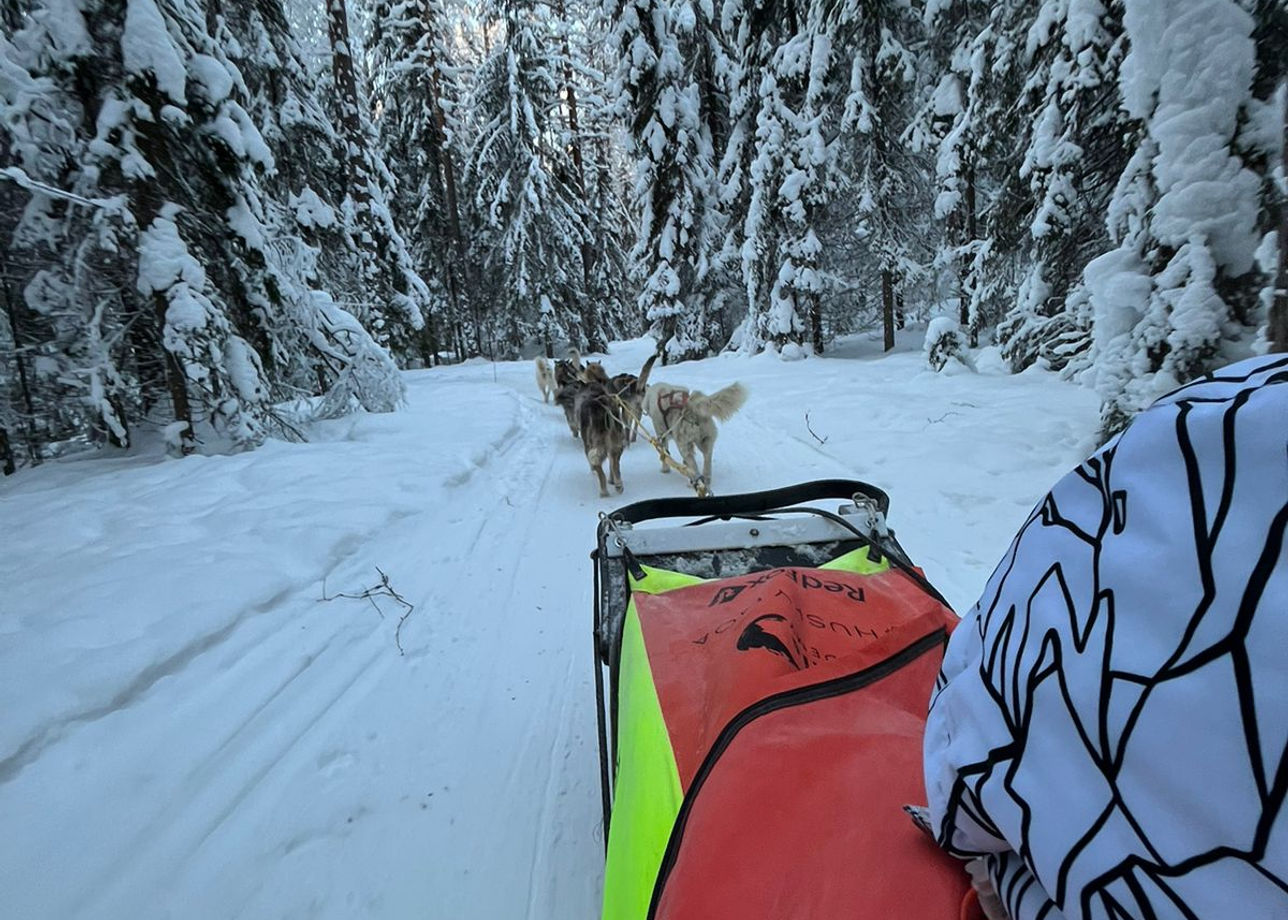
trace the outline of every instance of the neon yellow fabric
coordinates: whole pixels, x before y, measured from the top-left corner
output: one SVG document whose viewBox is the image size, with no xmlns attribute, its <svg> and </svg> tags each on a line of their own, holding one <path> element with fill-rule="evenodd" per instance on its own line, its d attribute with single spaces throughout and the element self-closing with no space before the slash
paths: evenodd
<svg viewBox="0 0 1288 920">
<path fill-rule="evenodd" d="M 617 735 L 619 763 L 628 765 L 628 769 L 617 772 L 604 883 L 603 920 L 645 920 L 656 878 L 683 796 L 674 756 L 653 679 L 634 602 L 630 601 L 624 622 L 619 677 Z M 693 577 L 652 569 L 644 581 L 661 592 L 664 581 L 653 576 L 675 576 L 681 580 Z M 682 582 L 689 585 L 702 579 Z"/>
<path fill-rule="evenodd" d="M 891 566 L 888 557 L 883 556 L 880 563 L 873 563 L 868 557 L 868 547 L 860 547 L 819 566 L 820 569 L 843 571 L 861 575 L 869 575 L 878 574 L 888 571 Z"/>
<path fill-rule="evenodd" d="M 658 594 L 678 588 L 701 583 L 707 580 L 700 577 L 673 571 L 640 565 L 646 576 L 641 580 L 628 575 L 631 591 L 652 594 Z"/>
</svg>

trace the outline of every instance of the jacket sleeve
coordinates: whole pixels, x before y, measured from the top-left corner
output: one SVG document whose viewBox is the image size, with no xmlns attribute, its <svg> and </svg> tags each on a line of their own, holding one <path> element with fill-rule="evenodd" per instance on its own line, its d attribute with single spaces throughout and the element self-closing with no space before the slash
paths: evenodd
<svg viewBox="0 0 1288 920">
<path fill-rule="evenodd" d="M 1253 359 L 1187 385 L 1155 403 L 1123 433 L 1058 482 L 1032 513 L 949 643 L 926 728 L 924 760 L 932 827 L 941 846 L 962 857 L 984 857 L 1015 920 L 1052 919 L 1058 906 L 1070 917 L 1173 916 L 1288 916 L 1288 845 L 1288 811 L 1282 807 L 1288 785 L 1288 596 L 1288 356 Z"/>
</svg>

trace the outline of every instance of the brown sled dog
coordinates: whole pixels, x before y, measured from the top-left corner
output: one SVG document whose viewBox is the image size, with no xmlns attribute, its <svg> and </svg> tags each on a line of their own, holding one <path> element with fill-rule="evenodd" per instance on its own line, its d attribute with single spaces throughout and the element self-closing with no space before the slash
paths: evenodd
<svg viewBox="0 0 1288 920">
<path fill-rule="evenodd" d="M 571 434 L 575 438 L 579 437 L 578 425 L 575 410 L 576 398 L 586 383 L 584 376 L 586 369 L 582 362 L 578 349 L 572 348 L 568 359 L 556 361 L 554 367 L 554 402 L 563 409 Z"/>
<path fill-rule="evenodd" d="M 609 379 L 601 365 L 592 364 L 587 367 L 588 381 L 576 398 L 576 414 L 584 451 L 591 470 L 597 478 L 601 497 L 608 497 L 607 483 L 611 482 L 619 494 L 623 489 L 620 468 L 620 458 L 628 440 L 630 420 L 622 404 L 639 404 L 647 388 L 648 377 L 657 358 L 656 353 L 646 361 L 637 379 L 621 380 L 628 374 Z M 602 467 L 605 460 L 610 461 L 607 481 Z"/>
</svg>

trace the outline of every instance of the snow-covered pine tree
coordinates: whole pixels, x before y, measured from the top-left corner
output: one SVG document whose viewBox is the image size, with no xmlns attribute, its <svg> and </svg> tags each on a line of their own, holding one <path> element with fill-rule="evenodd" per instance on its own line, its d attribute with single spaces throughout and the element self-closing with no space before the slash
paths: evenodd
<svg viewBox="0 0 1288 920">
<path fill-rule="evenodd" d="M 636 163 L 634 197 L 641 221 L 631 257 L 634 275 L 640 285 L 639 308 L 661 344 L 664 361 L 704 357 L 719 348 L 714 280 L 722 239 L 722 220 L 715 183 L 716 133 L 712 127 L 721 118 L 719 94 L 714 90 L 719 49 L 708 10 L 690 0 L 612 0 L 608 7 L 616 28 L 610 40 L 620 62 L 613 85 L 619 113 L 630 127 Z"/>
<path fill-rule="evenodd" d="M 0 35 L 0 170 L 0 244 L 6 255 L 0 262 L 0 422 L 11 444 L 21 438 L 26 461 L 35 464 L 42 461 L 44 446 L 79 434 L 118 431 L 127 439 L 125 409 L 120 403 L 129 386 L 113 365 L 77 352 L 92 326 L 112 337 L 121 326 L 119 311 L 106 309 L 89 314 L 73 307 L 44 314 L 28 304 L 26 293 L 38 277 L 53 278 L 52 267 L 75 249 L 71 240 L 90 234 L 97 209 L 94 202 L 60 191 L 71 186 L 85 139 L 78 137 L 77 112 L 67 88 L 79 60 L 91 52 L 88 37 L 78 16 L 56 16 L 46 9 L 33 11 L 25 24 L 17 10 L 6 7 L 6 22 L 14 22 L 14 31 Z"/>
<path fill-rule="evenodd" d="M 1025 139 L 1025 150 L 1017 178 L 1027 184 L 1027 248 L 1022 280 L 997 334 L 1002 353 L 1014 371 L 1022 370 L 1041 357 L 1050 368 L 1061 369 L 1090 345 L 1091 330 L 1086 291 L 1081 286 L 1081 267 L 1111 247 L 1103 219 L 1114 185 L 1127 161 L 1125 118 L 1118 104 L 1117 71 L 1125 51 L 1120 0 L 1044 0 L 1040 7 L 1012 10 L 1011 26 L 1023 48 L 1018 68 L 1028 75 L 1016 111 L 1015 125 Z"/>
<path fill-rule="evenodd" d="M 1288 352 L 1288 56 L 1283 52 L 1288 46 L 1288 5 L 1280 0 L 1242 0 L 1243 7 L 1255 17 L 1254 38 L 1257 60 L 1252 91 L 1254 101 L 1250 108 L 1251 117 L 1243 132 L 1242 151 L 1255 162 L 1254 168 L 1264 176 L 1261 230 L 1265 235 L 1258 265 L 1267 276 L 1268 283 L 1263 293 L 1266 323 L 1262 339 L 1272 351 Z M 1277 242 L 1277 252 L 1272 251 L 1271 242 Z"/>
<path fill-rule="evenodd" d="M 1265 281 L 1255 262 L 1264 221 L 1267 157 L 1254 147 L 1257 104 L 1253 92 L 1256 60 L 1255 19 L 1234 0 L 1187 0 L 1185 4 L 1162 5 L 1141 0 L 1126 0 L 1124 20 L 1131 47 L 1119 74 L 1125 109 L 1140 125 L 1140 144 L 1120 179 L 1109 212 L 1109 230 L 1119 247 L 1088 264 L 1085 276 L 1094 313 L 1093 342 L 1085 378 L 1102 395 L 1101 432 L 1112 435 L 1161 393 L 1214 367 L 1230 356 L 1226 349 L 1249 337 L 1260 323 L 1259 304 Z"/>
<path fill-rule="evenodd" d="M 36 356 L 28 388 L 45 431 L 40 440 L 65 440 L 50 422 L 61 419 L 84 436 L 98 432 L 126 444 L 136 422 L 174 420 L 166 429 L 177 452 L 192 451 L 198 432 L 249 447 L 270 430 L 289 432 L 271 400 L 348 380 L 344 401 L 358 387 L 368 408 L 392 408 L 403 387 L 387 357 L 350 316 L 317 300 L 309 248 L 296 245 L 294 217 L 274 184 L 279 162 L 253 116 L 270 108 L 263 96 L 290 86 L 281 76 L 285 26 L 273 3 L 231 4 L 210 0 L 200 7 L 178 0 L 138 0 L 112 8 L 79 0 L 52 0 L 35 8 L 24 25 L 2 49 L 5 78 L 0 84 L 0 104 L 12 143 L 4 145 L 8 177 L 23 188 L 21 215 L 5 239 L 21 277 L 9 279 L 5 293 L 25 357 Z M 294 98 L 278 94 L 271 107 L 288 111 Z M 38 397 L 42 376 L 57 383 Z"/>
<path fill-rule="evenodd" d="M 544 301 L 551 305 L 553 326 L 574 343 L 581 343 L 579 306 L 583 296 L 582 245 L 587 236 L 584 200 L 578 200 L 574 168 L 559 129 L 557 108 L 561 83 L 549 10 L 528 0 L 506 0 L 501 13 L 504 32 L 480 71 L 475 108 L 482 125 L 469 159 L 469 175 L 475 191 L 475 205 L 484 220 L 485 233 L 476 244 L 489 285 L 484 297 L 501 313 L 490 318 L 505 355 L 516 355 L 539 321 Z"/>
<path fill-rule="evenodd" d="M 254 207 L 241 211 L 243 257 L 235 263 L 244 274 L 261 274 L 268 301 L 258 312 L 273 342 L 268 355 L 277 389 L 323 395 L 323 411 L 332 415 L 347 412 L 354 402 L 369 411 L 392 411 L 401 401 L 405 389 L 388 354 L 352 314 L 365 312 L 363 280 L 390 254 L 360 244 L 338 218 L 345 193 L 345 145 L 317 95 L 317 74 L 307 66 L 308 56 L 278 0 L 250 0 L 241 3 L 213 2 L 216 42 L 244 80 L 248 111 L 274 154 L 275 166 L 269 186 L 260 190 Z M 340 295 L 347 307 L 338 304 L 332 293 Z"/>
<path fill-rule="evenodd" d="M 229 233 L 224 213 L 237 205 L 229 186 L 252 185 L 272 161 L 223 62 L 208 53 L 212 46 L 203 15 L 186 5 L 133 0 L 125 8 L 105 9 L 72 1 L 48 5 L 16 42 L 27 46 L 28 59 L 57 89 L 60 105 L 79 129 L 63 149 L 75 165 L 61 179 L 66 189 L 94 202 L 95 216 L 42 227 L 51 259 L 28 283 L 23 296 L 29 309 L 45 315 L 83 315 L 82 329 L 72 340 L 94 352 L 92 366 L 84 369 L 84 387 L 107 428 L 121 441 L 129 436 L 102 381 L 128 379 L 104 344 L 128 336 L 135 353 L 119 349 L 117 355 L 136 359 L 130 377 L 138 383 L 143 410 L 165 396 L 173 423 L 167 431 L 176 450 L 185 453 L 195 448 L 194 422 L 204 420 L 239 447 L 258 442 L 270 412 L 261 358 L 252 345 L 259 333 L 236 301 L 245 291 L 218 289 L 206 279 L 207 252 Z M 35 193 L 32 208 L 53 216 L 58 195 Z M 20 235 L 36 230 L 34 223 L 24 223 Z"/>
<path fill-rule="evenodd" d="M 587 297 L 599 309 L 601 324 L 610 338 L 634 338 L 643 332 L 644 322 L 636 307 L 635 291 L 630 284 L 629 242 L 634 236 L 638 223 L 629 203 L 629 179 L 631 171 L 624 145 L 614 141 L 619 132 L 603 93 L 587 97 L 585 126 L 594 140 L 585 146 L 588 186 L 587 197 L 593 229 L 594 249 Z M 606 66 L 601 61 L 597 70 Z"/>
<path fill-rule="evenodd" d="M 588 141 L 584 131 L 585 103 L 587 95 L 583 90 L 588 76 L 599 85 L 594 88 L 603 91 L 603 78 L 586 67 L 577 67 L 574 58 L 574 32 L 579 31 L 586 21 L 570 14 L 568 0 L 555 0 L 553 27 L 558 36 L 561 118 L 572 168 L 572 177 L 579 202 L 587 203 L 590 185 L 586 162 Z M 607 338 L 602 306 L 593 295 L 593 280 L 599 271 L 596 265 L 599 255 L 598 241 L 603 229 L 599 216 L 592 208 L 584 208 L 583 215 L 586 231 L 581 244 L 582 281 L 578 306 L 581 319 L 580 328 L 585 348 L 591 352 L 607 350 Z M 586 55 L 579 49 L 578 60 L 585 60 Z"/>
<path fill-rule="evenodd" d="M 721 170 L 729 186 L 739 182 L 746 191 L 739 201 L 742 233 L 740 243 L 749 312 L 738 342 L 746 349 L 807 339 L 816 352 L 823 347 L 822 310 L 825 291 L 838 290 L 847 301 L 881 282 L 882 302 L 892 335 L 908 281 L 921 273 L 915 240 L 924 234 L 924 162 L 902 140 L 913 104 L 917 66 L 912 48 L 922 43 L 919 26 L 906 3 L 864 0 L 837 4 L 815 0 L 795 5 L 785 2 L 747 12 L 732 1 L 725 6 L 725 24 L 733 28 L 732 139 Z"/>
<path fill-rule="evenodd" d="M 869 0 L 840 6 L 835 41 L 838 51 L 849 63 L 848 85 L 840 127 L 842 151 L 837 165 L 845 180 L 846 197 L 853 206 L 851 218 L 861 227 L 866 259 L 873 264 L 879 280 L 885 350 L 893 348 L 901 299 L 908 284 L 922 273 L 921 264 L 927 258 L 925 236 L 931 229 L 925 223 L 928 164 L 903 141 L 915 105 L 917 59 L 911 49 L 920 41 L 919 25 L 906 4 L 889 0 Z M 850 281 L 861 286 L 872 286 L 872 278 L 859 276 Z"/>
<path fill-rule="evenodd" d="M 1005 222 L 1010 212 L 994 210 L 993 201 L 1006 206 L 1007 181 L 1015 172 L 1007 162 L 1014 157 L 1013 130 L 1007 130 L 1019 81 L 1012 33 L 999 24 L 1012 10 L 1007 4 L 995 5 L 977 0 L 927 3 L 923 19 L 932 39 L 928 46 L 928 72 L 939 75 L 909 134 L 914 150 L 935 150 L 935 216 L 943 222 L 943 239 L 934 264 L 951 269 L 956 278 L 960 322 L 972 347 L 978 345 L 982 333 L 998 319 L 1005 279 L 1002 267 L 1006 246 L 999 246 L 995 233 L 1006 224 L 990 224 L 985 216 L 992 213 Z"/>
<path fill-rule="evenodd" d="M 398 225 L 410 241 L 415 264 L 443 308 L 442 331 L 430 337 L 444 340 L 462 358 L 466 350 L 464 325 L 470 312 L 466 301 L 470 287 L 466 274 L 466 255 L 458 182 L 462 157 L 459 112 L 464 94 L 451 37 L 452 21 L 442 0 L 381 0 L 374 9 L 372 51 L 376 63 L 373 75 L 373 94 L 380 114 L 377 123 L 382 153 L 391 170 L 402 179 L 390 202 Z"/>
<path fill-rule="evenodd" d="M 822 247 L 817 228 L 833 188 L 833 151 L 824 135 L 832 127 L 826 123 L 833 88 L 828 85 L 833 63 L 832 37 L 824 21 L 820 4 L 809 3 L 802 28 L 775 51 L 772 74 L 765 79 L 772 86 L 761 111 L 766 132 L 757 136 L 768 141 L 753 164 L 753 178 L 761 165 L 760 181 L 753 190 L 753 208 L 758 196 L 763 205 L 780 213 L 783 219 L 775 259 L 778 271 L 769 292 L 769 307 L 762 331 L 780 347 L 799 321 L 804 321 L 804 337 L 816 354 L 824 350 L 821 307 L 824 284 L 820 266 Z M 783 132 L 781 159 L 774 164 L 776 135 Z M 774 197 L 768 196 L 765 179 L 779 180 Z"/>
<path fill-rule="evenodd" d="M 433 341 L 433 328 L 425 318 L 443 304 L 435 299 L 420 273 L 391 212 L 388 199 L 395 182 L 379 152 L 370 119 L 366 95 L 359 83 L 358 50 L 351 32 L 346 0 L 326 0 L 328 33 L 331 47 L 331 74 L 345 168 L 346 191 L 340 211 L 341 220 L 357 252 L 361 289 L 345 293 L 360 305 L 359 318 L 401 361 L 428 364 L 434 360 L 437 343 Z"/>
<path fill-rule="evenodd" d="M 729 94 L 729 138 L 719 166 L 720 196 L 731 220 L 724 249 L 739 259 L 746 312 L 728 346 L 744 353 L 757 353 L 769 345 L 803 342 L 806 321 L 792 310 L 788 315 L 769 317 L 769 296 L 776 279 L 782 218 L 774 209 L 785 139 L 781 123 L 782 106 L 774 104 L 773 60 L 778 47 L 802 28 L 804 17 L 796 0 L 725 0 L 721 8 L 721 31 L 729 51 L 726 80 Z"/>
<path fill-rule="evenodd" d="M 611 94 L 612 74 L 616 71 L 618 60 L 610 45 L 611 28 L 601 0 L 581 0 L 569 8 L 569 18 L 580 27 L 568 30 L 574 64 L 571 80 L 578 83 L 578 122 L 584 166 L 588 226 L 591 238 L 587 300 L 595 307 L 599 324 L 609 338 L 628 338 L 640 335 L 644 320 L 637 312 L 628 256 L 638 222 L 630 206 L 631 169 L 629 143 L 615 110 L 615 101 Z"/>
</svg>

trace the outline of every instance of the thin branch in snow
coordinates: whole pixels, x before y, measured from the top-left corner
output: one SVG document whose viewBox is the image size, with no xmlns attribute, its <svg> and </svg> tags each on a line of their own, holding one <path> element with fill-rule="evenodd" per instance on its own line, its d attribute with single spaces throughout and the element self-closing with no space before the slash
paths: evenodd
<svg viewBox="0 0 1288 920">
<path fill-rule="evenodd" d="M 931 419 L 927 416 L 927 425 L 923 426 L 923 430 L 933 424 L 937 424 L 943 422 L 947 417 L 961 414 L 951 410 L 946 412 L 937 419 Z"/>
<path fill-rule="evenodd" d="M 328 602 L 339 598 L 356 599 L 367 599 L 375 609 L 381 619 L 384 619 L 384 614 L 376 604 L 372 596 L 372 592 L 381 586 L 370 589 L 366 589 L 360 594 L 339 593 L 335 595 L 327 596 L 326 591 L 325 578 L 324 576 L 321 601 Z"/>
<path fill-rule="evenodd" d="M 805 421 L 807 429 L 812 436 L 819 442 L 820 446 L 824 445 L 830 436 L 825 436 L 821 438 L 814 431 L 810 425 L 809 414 L 807 411 L 805 414 Z"/>
<path fill-rule="evenodd" d="M 389 576 L 376 565 L 380 579 L 379 583 L 363 590 L 360 594 L 339 593 L 327 597 L 324 577 L 321 601 L 330 601 L 338 598 L 357 599 L 365 599 L 370 602 L 383 620 L 385 615 L 374 599 L 380 596 L 389 597 L 406 608 L 400 617 L 395 630 L 395 642 L 401 656 L 406 654 L 401 644 L 401 629 L 415 608 L 391 586 Z"/>
</svg>

